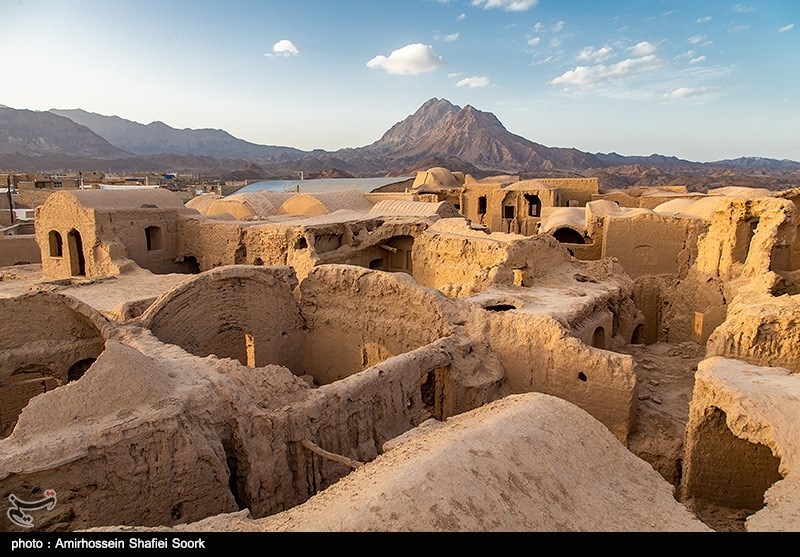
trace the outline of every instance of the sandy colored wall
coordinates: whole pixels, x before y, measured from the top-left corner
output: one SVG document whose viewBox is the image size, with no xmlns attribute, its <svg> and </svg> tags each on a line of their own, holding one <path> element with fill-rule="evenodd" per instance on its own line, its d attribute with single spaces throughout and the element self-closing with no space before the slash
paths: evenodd
<svg viewBox="0 0 800 557">
<path fill-rule="evenodd" d="M 628 217 L 609 217 L 604 219 L 602 247 L 602 257 L 616 257 L 630 277 L 635 278 L 645 275 L 668 275 L 677 276 L 685 273 L 696 257 L 697 251 L 697 238 L 702 227 L 702 223 L 693 219 L 666 217 L 651 212 Z"/>
<path fill-rule="evenodd" d="M 436 223 L 417 238 L 414 247 L 413 255 L 414 277 L 420 284 L 437 289 L 452 297 L 464 297 L 481 291 L 491 284 L 512 284 L 521 281 L 521 285 L 527 285 L 535 276 L 544 274 L 570 261 L 571 255 L 551 236 L 537 236 L 527 237 L 498 233 L 488 234 L 471 230 L 464 220 L 448 219 Z"/>
<path fill-rule="evenodd" d="M 552 318 L 515 312 L 497 313 L 475 310 L 467 326 L 468 330 L 481 332 L 505 370 L 505 384 L 514 393 L 541 392 L 565 399 L 584 409 L 608 427 L 621 442 L 626 443 L 631 429 L 634 412 L 636 381 L 633 366 L 633 360 L 630 356 L 594 349 L 570 335 Z"/>
<path fill-rule="evenodd" d="M 20 264 L 34 264 L 42 262 L 42 254 L 36 239 L 35 235 L 16 235 L 14 236 L 4 236 L 0 237 L 0 266 L 10 266 Z"/>
<path fill-rule="evenodd" d="M 431 343 L 451 332 L 446 316 L 448 299 L 436 291 L 420 288 L 408 275 L 400 273 L 384 273 L 351 266 L 325 265 L 313 269 L 300 285 L 301 306 L 307 329 L 304 370 L 323 385 L 342 379 L 387 359 Z"/>
<path fill-rule="evenodd" d="M 258 267 L 240 265 L 219 268 L 191 278 L 160 297 L 141 317 L 141 322 L 162 341 L 180 346 L 189 353 L 203 357 L 212 354 L 235 359 L 251 367 L 260 367 L 270 364 L 281 365 L 298 372 L 302 371 L 303 334 L 303 321 L 292 291 L 297 282 L 293 271 L 287 267 Z"/>
<path fill-rule="evenodd" d="M 559 191 L 563 206 L 567 206 L 570 200 L 576 202 L 579 206 L 583 206 L 590 201 L 592 201 L 592 196 L 599 193 L 599 178 L 543 178 L 536 180 L 545 184 L 556 187 Z"/>
</svg>

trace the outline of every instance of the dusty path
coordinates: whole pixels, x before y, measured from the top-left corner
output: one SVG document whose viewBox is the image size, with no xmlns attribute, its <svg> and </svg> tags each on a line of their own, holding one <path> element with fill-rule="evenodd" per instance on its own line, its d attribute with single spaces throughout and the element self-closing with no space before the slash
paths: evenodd
<svg viewBox="0 0 800 557">
<path fill-rule="evenodd" d="M 619 350 L 634 357 L 638 384 L 638 405 L 635 425 L 629 440 L 629 447 L 632 452 L 647 462 L 665 478 L 677 488 L 680 481 L 683 452 L 683 435 L 687 423 L 697 363 L 705 358 L 705 347 L 690 341 L 675 345 L 660 343 L 649 345 L 628 345 Z M 710 527 L 723 532 L 744 531 L 744 515 L 738 510 L 706 506 L 695 506 L 694 502 L 686 502 L 687 506 Z"/>
</svg>

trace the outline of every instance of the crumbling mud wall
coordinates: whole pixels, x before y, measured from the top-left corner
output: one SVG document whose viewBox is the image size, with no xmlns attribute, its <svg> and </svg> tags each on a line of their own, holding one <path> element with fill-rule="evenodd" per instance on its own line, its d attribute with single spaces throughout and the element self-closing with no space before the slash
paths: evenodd
<svg viewBox="0 0 800 557">
<path fill-rule="evenodd" d="M 661 317 L 661 338 L 669 342 L 677 343 L 689 340 L 705 344 L 716 328 L 724 322 L 738 291 L 745 285 L 755 293 L 771 291 L 777 283 L 777 276 L 773 271 L 773 266 L 783 267 L 786 251 L 783 247 L 793 245 L 797 218 L 796 209 L 793 203 L 782 199 L 768 197 L 764 198 L 721 198 L 716 200 L 708 231 L 699 238 L 696 262 L 684 278 L 673 285 L 663 296 L 665 302 Z"/>
<path fill-rule="evenodd" d="M 81 377 L 85 370 L 103 350 L 110 325 L 102 315 L 82 302 L 56 293 L 38 292 L 15 298 L 0 299 L 0 312 L 3 316 L 0 327 L 0 432 L 4 437 L 10 434 L 20 412 L 35 395 L 64 385 Z"/>
<path fill-rule="evenodd" d="M 429 344 L 452 333 L 450 318 L 454 311 L 448 304 L 450 300 L 434 290 L 422 288 L 408 275 L 379 272 L 353 266 L 327 265 L 313 269 L 300 285 L 301 307 L 307 330 L 304 370 L 320 384 L 328 384 L 358 372 L 389 358 Z"/>
<path fill-rule="evenodd" d="M 636 379 L 632 357 L 594 348 L 574 337 L 552 317 L 515 312 L 499 313 L 487 312 L 476 308 L 465 328 L 476 336 L 485 340 L 505 371 L 504 385 L 513 393 L 540 392 L 559 397 L 580 407 L 604 424 L 624 445 L 634 424 L 636 395 Z"/>
<path fill-rule="evenodd" d="M 294 272 L 290 267 L 259 267 L 236 265 L 220 268 L 192 277 L 161 296 L 142 316 L 141 324 L 164 342 L 180 346 L 188 352 L 200 356 L 214 355 L 236 359 L 243 365 L 254 367 L 275 364 L 302 371 L 304 323 L 292 291 L 297 282 Z"/>
<path fill-rule="evenodd" d="M 798 376 L 783 368 L 755 366 L 744 362 L 718 357 L 711 357 L 699 363 L 684 444 L 684 463 L 680 494 L 682 500 L 698 499 L 716 505 L 741 510 L 747 514 L 746 529 L 750 531 L 773 530 L 796 531 L 800 525 L 797 502 L 800 491 L 798 480 L 798 418 L 793 409 L 800 394 Z"/>
<path fill-rule="evenodd" d="M 729 308 L 726 320 L 710 335 L 707 345 L 708 356 L 720 356 L 744 361 L 756 365 L 788 368 L 795 373 L 800 373 L 800 295 L 774 297 L 749 291 L 738 296 Z"/>
<path fill-rule="evenodd" d="M 327 215 L 314 219 L 306 219 L 282 223 L 243 222 L 196 218 L 183 218 L 179 219 L 180 259 L 191 259 L 198 262 L 198 270 L 205 271 L 222 266 L 238 264 L 242 265 L 293 266 L 299 280 L 303 279 L 313 267 L 323 264 L 346 264 L 391 271 L 396 270 L 410 273 L 410 267 L 396 269 L 390 265 L 388 260 L 395 256 L 397 248 L 392 246 L 397 238 L 408 238 L 412 241 L 429 226 L 430 220 L 398 217 L 390 219 L 372 215 L 361 218 L 350 218 L 334 215 Z"/>
<path fill-rule="evenodd" d="M 572 256 L 551 236 L 537 236 L 529 237 L 499 233 L 488 234 L 471 228 L 465 219 L 445 219 L 435 223 L 416 239 L 413 252 L 414 277 L 420 284 L 437 289 L 450 297 L 461 298 L 483 291 L 490 285 L 499 284 L 526 286 L 531 284 L 540 276 L 550 273 L 554 269 L 570 262 Z"/>
</svg>

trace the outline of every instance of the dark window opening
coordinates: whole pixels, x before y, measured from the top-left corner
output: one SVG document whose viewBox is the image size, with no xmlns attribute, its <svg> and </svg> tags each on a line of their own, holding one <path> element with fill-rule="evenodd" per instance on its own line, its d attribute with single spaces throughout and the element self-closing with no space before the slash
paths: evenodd
<svg viewBox="0 0 800 557">
<path fill-rule="evenodd" d="M 300 237 L 296 242 L 294 248 L 299 250 L 301 249 L 305 249 L 308 247 L 308 243 L 305 237 Z"/>
<path fill-rule="evenodd" d="M 528 204 L 528 216 L 535 217 L 539 217 L 541 213 L 541 209 L 542 205 L 541 201 L 538 195 L 530 194 L 525 194 L 524 197 Z"/>
<path fill-rule="evenodd" d="M 370 269 L 379 270 L 383 270 L 385 267 L 385 262 L 383 258 L 377 258 L 379 259 L 374 259 L 369 262 L 368 267 Z"/>
<path fill-rule="evenodd" d="M 51 257 L 63 257 L 63 245 L 62 238 L 59 232 L 55 231 L 51 231 L 49 234 L 49 252 Z"/>
<path fill-rule="evenodd" d="M 478 214 L 481 215 L 485 215 L 487 212 L 487 198 L 484 196 L 480 196 L 478 199 Z"/>
<path fill-rule="evenodd" d="M 515 217 L 515 207 L 512 205 L 507 205 L 503 206 L 503 218 L 506 219 L 514 219 Z"/>
<path fill-rule="evenodd" d="M 578 377 L 580 381 L 585 382 L 589 379 L 587 377 L 584 372 L 579 372 Z"/>
</svg>

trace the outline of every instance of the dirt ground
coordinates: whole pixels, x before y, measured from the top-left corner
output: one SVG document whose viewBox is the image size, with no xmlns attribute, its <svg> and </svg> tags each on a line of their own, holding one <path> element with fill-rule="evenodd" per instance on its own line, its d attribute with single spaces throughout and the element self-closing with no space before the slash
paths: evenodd
<svg viewBox="0 0 800 557">
<path fill-rule="evenodd" d="M 634 358 L 638 384 L 638 402 L 636 423 L 629 441 L 630 450 L 648 463 L 673 485 L 677 488 L 680 483 L 684 432 L 687 422 L 697 363 L 705 358 L 705 347 L 689 341 L 675 345 L 659 343 L 651 345 L 628 345 L 619 351 L 630 355 Z M 746 516 L 742 511 L 706 505 L 693 501 L 683 502 L 699 518 L 710 527 L 721 532 L 743 532 Z"/>
</svg>

